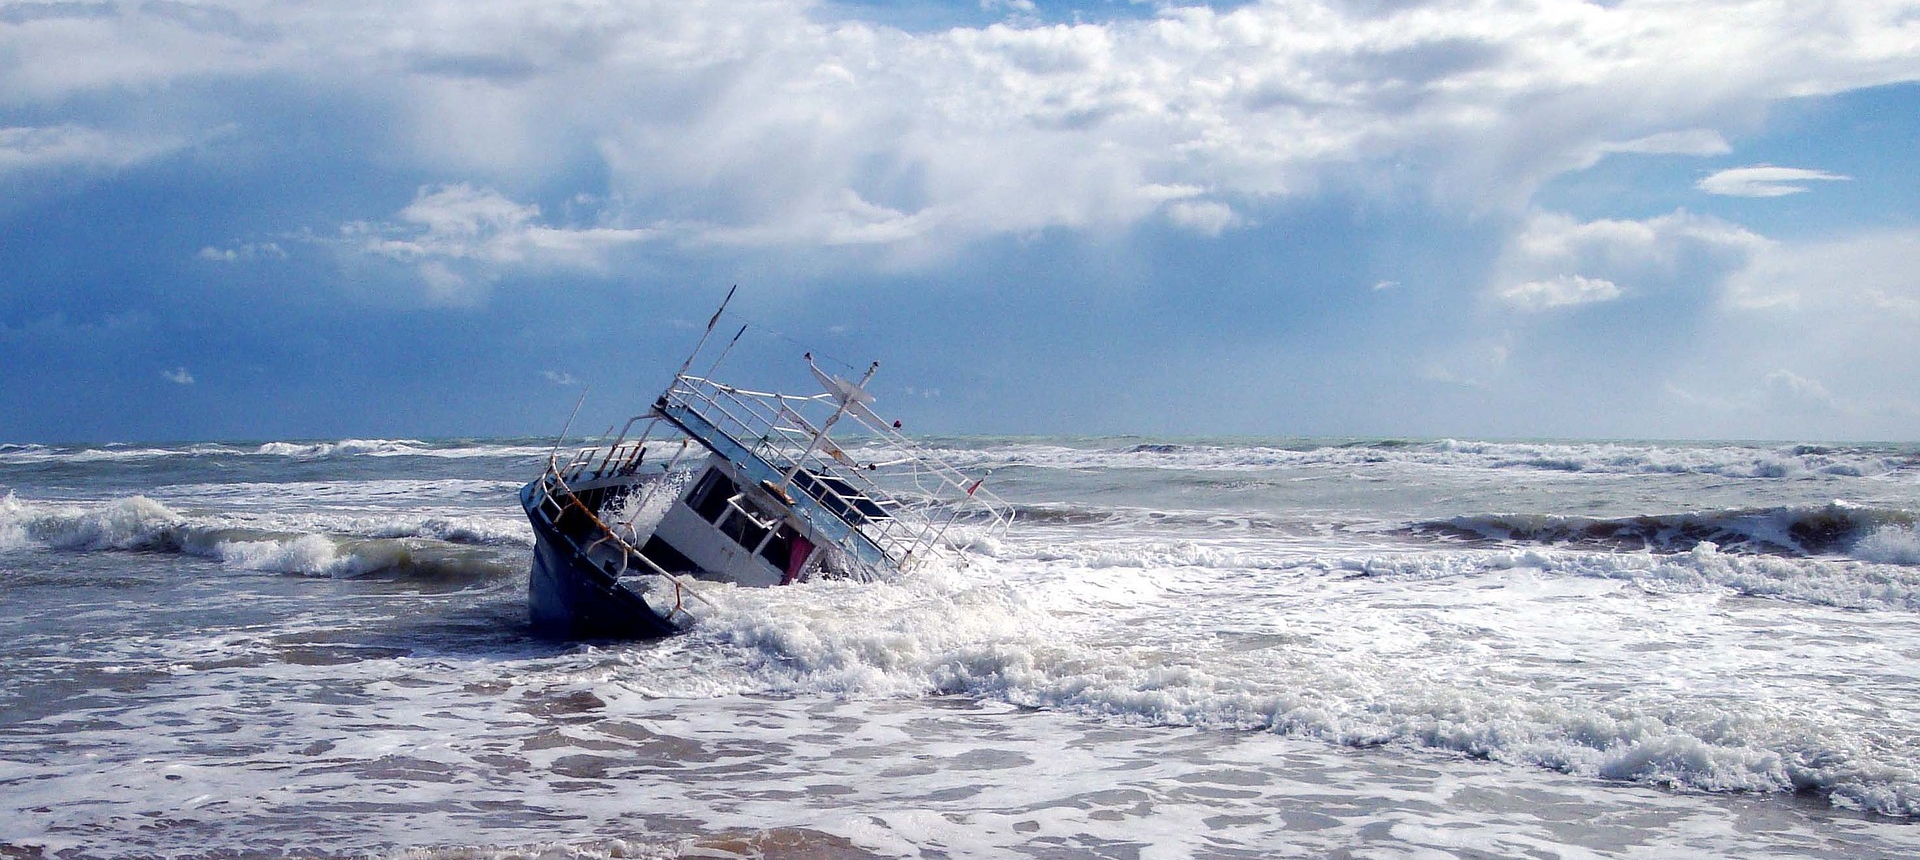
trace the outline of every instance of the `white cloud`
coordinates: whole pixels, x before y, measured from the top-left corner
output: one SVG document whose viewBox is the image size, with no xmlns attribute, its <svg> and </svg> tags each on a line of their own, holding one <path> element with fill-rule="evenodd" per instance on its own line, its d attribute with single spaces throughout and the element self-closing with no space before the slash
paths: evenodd
<svg viewBox="0 0 1920 860">
<path fill-rule="evenodd" d="M 1789 168 L 1762 165 L 1721 170 L 1699 181 L 1695 187 L 1710 194 L 1729 196 L 1761 198 L 1782 196 L 1805 192 L 1807 188 L 1803 183 L 1814 181 L 1848 181 L 1850 177 L 1811 169 Z"/>
<path fill-rule="evenodd" d="M 1523 208 L 1539 183 L 1612 152 L 1724 153 L 1724 130 L 1749 124 L 1771 101 L 1920 78 L 1920 42 L 1910 1 L 1808 8 L 1781 3 L 1452 0 L 1413 4 L 1357 4 L 1318 0 L 1248 4 L 1227 10 L 1167 6 L 1150 19 L 1067 25 L 1009 24 L 918 34 L 821 15 L 807 0 L 645 0 L 616 4 L 558 4 L 529 0 L 397 4 L 357 0 L 318 4 L 234 0 L 193 4 L 121 4 L 71 16 L 50 5 L 0 29 L 0 104 L 62 105 L 78 96 L 157 100 L 156 118 L 242 112 L 227 82 L 288 82 L 392 122 L 394 159 L 481 185 L 530 188 L 562 175 L 601 174 L 623 208 L 604 228 L 683 224 L 689 240 L 727 245 L 883 247 L 919 255 L 949 252 L 980 236 L 1125 227 L 1159 215 L 1194 230 L 1223 230 L 1266 197 L 1309 193 L 1331 182 L 1408 183 L 1446 205 L 1476 211 Z M 529 260 L 541 244 L 597 243 L 578 229 L 543 237 L 533 221 L 506 225 Z M 1156 187 L 1208 188 L 1206 202 L 1155 199 Z"/>
<path fill-rule="evenodd" d="M 180 149 L 184 144 L 181 140 L 121 134 L 73 124 L 48 126 L 21 126 L 0 128 L 0 175 L 13 171 L 75 167 L 119 169 L 150 160 Z"/>
<path fill-rule="evenodd" d="M 543 378 L 556 385 L 566 387 L 572 387 L 580 384 L 580 380 L 568 373 L 549 370 L 543 370 L 541 374 Z"/>
<path fill-rule="evenodd" d="M 1613 300 L 1631 292 L 1672 297 L 1710 292 L 1732 272 L 1744 267 L 1769 244 L 1765 238 L 1725 221 L 1681 211 L 1647 220 L 1600 219 L 1582 222 L 1562 213 L 1536 212 L 1513 234 L 1496 265 L 1496 276 L 1487 294 L 1499 304 L 1523 310 L 1542 310 Z"/>
<path fill-rule="evenodd" d="M 185 367 L 178 367 L 168 370 L 163 370 L 160 375 L 165 380 L 178 385 L 193 385 L 197 381 Z"/>
<path fill-rule="evenodd" d="M 1719 419 L 1728 431 L 1777 437 L 1910 438 L 1920 416 L 1920 379 L 1911 370 L 1920 366 L 1920 288 L 1920 272 L 1912 264 L 1920 255 L 1920 230 L 1880 232 L 1808 243 L 1767 242 L 1722 281 L 1717 307 L 1695 327 L 1694 346 L 1670 385 L 1703 420 Z"/>
<path fill-rule="evenodd" d="M 1166 209 L 1168 219 L 1174 223 L 1197 232 L 1216 236 L 1228 229 L 1240 225 L 1243 221 L 1230 206 L 1215 201 L 1196 200 L 1176 202 L 1168 205 Z"/>
<path fill-rule="evenodd" d="M 1032 15 L 1038 10 L 1033 0 L 979 0 L 979 8 L 987 12 L 1002 11 L 1027 15 Z"/>
<path fill-rule="evenodd" d="M 1820 381 L 1801 376 L 1790 371 L 1782 369 L 1769 372 L 1763 379 L 1764 405 L 1770 411 L 1826 414 L 1839 411 L 1834 397 Z"/>
<path fill-rule="evenodd" d="M 1723 155 L 1732 151 L 1730 146 L 1719 132 L 1711 129 L 1690 129 L 1678 131 L 1663 132 L 1623 142 L 1603 145 L 1604 150 L 1610 152 L 1642 154 L 1669 154 L 1703 156 Z"/>
<path fill-rule="evenodd" d="M 1611 281 L 1574 275 L 1565 275 L 1547 280 L 1526 282 L 1508 287 L 1495 294 L 1502 302 L 1522 310 L 1543 311 L 1613 300 L 1621 296 L 1621 289 Z"/>
<path fill-rule="evenodd" d="M 229 248 L 203 247 L 196 255 L 199 259 L 217 262 L 232 262 L 249 261 L 262 258 L 284 259 L 288 257 L 287 253 L 278 243 L 268 242 L 264 243 L 245 243 Z"/>
<path fill-rule="evenodd" d="M 1723 299 L 1728 308 L 1742 311 L 1806 314 L 1825 319 L 1844 314 L 1861 322 L 1883 322 L 1902 327 L 1920 325 L 1920 271 L 1913 262 L 1920 259 L 1920 231 L 1884 231 L 1818 242 L 1784 246 L 1772 244 L 1728 280 Z"/>
<path fill-rule="evenodd" d="M 490 189 L 456 184 L 418 190 L 415 199 L 397 214 L 398 223 L 348 225 L 345 235 L 350 245 L 361 252 L 413 265 L 432 300 L 454 304 L 477 300 L 488 284 L 510 270 L 552 268 L 602 270 L 611 251 L 658 237 L 658 230 L 599 227 L 553 227 L 541 223 L 539 206 L 518 203 Z"/>
</svg>

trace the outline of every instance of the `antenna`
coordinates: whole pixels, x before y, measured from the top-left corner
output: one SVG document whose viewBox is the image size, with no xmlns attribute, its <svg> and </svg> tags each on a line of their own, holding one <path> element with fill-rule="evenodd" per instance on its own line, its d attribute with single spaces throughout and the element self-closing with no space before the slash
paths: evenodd
<svg viewBox="0 0 1920 860">
<path fill-rule="evenodd" d="M 569 418 L 561 433 L 557 438 L 549 458 L 549 468 L 555 468 L 558 450 L 564 443 L 564 439 L 576 417 L 589 389 L 584 387 Z"/>
<path fill-rule="evenodd" d="M 728 304 L 739 287 L 733 285 L 710 319 L 699 341 L 676 374 L 676 380 L 684 375 L 700 352 L 713 331 Z"/>
</svg>

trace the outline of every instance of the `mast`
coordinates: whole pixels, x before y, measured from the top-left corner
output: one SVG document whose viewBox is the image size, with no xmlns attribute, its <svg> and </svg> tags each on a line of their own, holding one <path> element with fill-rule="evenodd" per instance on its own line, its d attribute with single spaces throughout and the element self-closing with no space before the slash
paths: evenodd
<svg viewBox="0 0 1920 860">
<path fill-rule="evenodd" d="M 872 362 L 860 382 L 849 387 L 845 386 L 844 381 L 826 376 L 813 362 L 812 356 L 809 351 L 804 356 L 815 376 L 827 384 L 829 391 L 836 399 L 838 407 L 812 435 L 806 448 L 789 469 L 783 474 L 782 481 L 776 488 L 782 496 L 790 499 L 787 490 L 804 463 L 813 453 L 834 425 L 848 410 L 852 404 L 862 399 L 871 399 L 871 395 L 866 394 L 864 387 L 876 373 L 879 365 L 878 361 Z"/>
</svg>

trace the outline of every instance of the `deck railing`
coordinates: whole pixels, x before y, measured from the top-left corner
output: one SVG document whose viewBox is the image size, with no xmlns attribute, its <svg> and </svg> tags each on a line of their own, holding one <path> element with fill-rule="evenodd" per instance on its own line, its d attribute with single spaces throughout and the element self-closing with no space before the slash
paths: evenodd
<svg viewBox="0 0 1920 860">
<path fill-rule="evenodd" d="M 981 478 L 971 478 L 858 405 L 850 407 L 832 393 L 804 396 L 754 391 L 698 376 L 680 375 L 662 398 L 664 403 L 693 412 L 787 477 L 783 490 L 805 492 L 833 510 L 885 552 L 898 567 L 909 568 L 942 544 L 950 528 L 962 519 L 973 521 L 992 534 L 1003 530 L 1013 520 L 1013 508 L 983 486 Z"/>
<path fill-rule="evenodd" d="M 683 410 L 700 418 L 688 432 L 712 431 L 726 439 L 695 439 L 706 448 L 732 455 L 732 448 L 760 460 L 776 478 L 773 489 L 812 497 L 824 511 L 841 520 L 873 547 L 843 546 L 853 561 L 873 563 L 870 553 L 876 548 L 892 567 L 907 570 L 947 545 L 948 531 L 961 521 L 990 535 L 1003 532 L 1013 519 L 1014 509 L 983 485 L 983 479 L 966 475 L 857 404 L 851 407 L 831 393 L 804 396 L 755 391 L 684 373 L 677 376 L 650 413 L 630 419 L 613 441 L 580 449 L 554 472 L 564 482 L 633 475 L 650 457 L 654 421 Z M 629 438 L 637 423 L 648 422 L 639 437 Z"/>
</svg>

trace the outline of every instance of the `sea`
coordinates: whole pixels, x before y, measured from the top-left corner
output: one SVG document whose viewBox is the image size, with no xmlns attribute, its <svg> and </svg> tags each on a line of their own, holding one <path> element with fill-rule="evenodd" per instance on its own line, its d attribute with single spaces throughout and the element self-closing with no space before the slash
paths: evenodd
<svg viewBox="0 0 1920 860">
<path fill-rule="evenodd" d="M 877 582 L 822 581 L 769 589 L 710 588 L 689 633 L 654 642 L 550 642 L 530 636 L 525 604 L 532 535 L 514 496 L 555 450 L 552 440 L 356 440 L 0 446 L 0 858 L 210 857 L 542 858 L 1915 858 L 1920 844 L 1920 446 L 1669 442 L 1537 442 L 1389 439 L 918 438 L 925 450 L 985 479 L 1018 513 L 1007 532 L 955 532 L 966 552 Z"/>
</svg>

